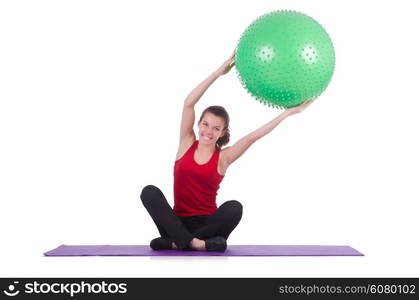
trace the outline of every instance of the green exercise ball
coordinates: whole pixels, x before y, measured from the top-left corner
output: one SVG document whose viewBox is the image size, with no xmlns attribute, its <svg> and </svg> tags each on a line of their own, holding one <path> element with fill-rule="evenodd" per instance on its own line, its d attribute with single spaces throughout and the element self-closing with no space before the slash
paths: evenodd
<svg viewBox="0 0 419 300">
<path fill-rule="evenodd" d="M 307 101 L 313 100 L 323 92 L 329 83 L 333 74 L 335 62 L 335 54 L 332 41 L 322 26 L 312 18 L 302 13 L 291 11 L 276 11 L 264 15 L 256 19 L 244 32 L 241 36 L 236 49 L 236 56 L 235 61 L 237 73 L 242 84 L 248 92 L 258 100 L 267 105 L 280 108 L 289 108 L 297 106 Z"/>
</svg>

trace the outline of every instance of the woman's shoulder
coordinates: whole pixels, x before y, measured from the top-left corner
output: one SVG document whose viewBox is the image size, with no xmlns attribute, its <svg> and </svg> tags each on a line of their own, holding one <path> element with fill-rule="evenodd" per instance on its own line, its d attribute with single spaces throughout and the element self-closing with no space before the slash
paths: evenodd
<svg viewBox="0 0 419 300">
<path fill-rule="evenodd" d="M 221 164 L 225 164 L 227 162 L 226 159 L 226 150 L 229 151 L 227 150 L 231 147 L 229 146 L 227 147 L 219 148 L 219 160 Z"/>
<path fill-rule="evenodd" d="M 227 147 L 218 148 L 220 152 L 220 156 L 224 156 L 227 151 L 228 153 L 228 149 L 232 147 L 231 146 L 227 146 Z"/>
<path fill-rule="evenodd" d="M 176 155 L 176 160 L 178 160 L 184 156 L 189 149 L 197 142 L 195 138 L 195 136 L 194 136 L 190 138 L 185 138 L 181 140 L 179 146 L 178 151 Z"/>
<path fill-rule="evenodd" d="M 227 160 L 226 161 L 225 150 L 230 147 L 223 147 L 225 148 L 220 148 L 219 155 L 217 170 L 217 171 L 221 176 L 225 176 L 227 169 L 229 166 Z"/>
</svg>

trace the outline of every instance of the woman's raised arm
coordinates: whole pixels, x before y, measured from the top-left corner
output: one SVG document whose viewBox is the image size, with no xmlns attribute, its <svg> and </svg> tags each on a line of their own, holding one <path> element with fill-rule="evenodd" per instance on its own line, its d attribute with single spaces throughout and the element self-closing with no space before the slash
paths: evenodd
<svg viewBox="0 0 419 300">
<path fill-rule="evenodd" d="M 310 105 L 313 101 L 309 101 L 299 106 L 292 108 L 286 110 L 277 117 L 272 120 L 266 124 L 254 131 L 237 141 L 233 146 L 225 148 L 223 151 L 224 166 L 227 167 L 237 159 L 256 141 L 262 137 L 269 133 L 276 127 L 286 118 L 294 114 L 298 113 L 302 111 Z"/>
<path fill-rule="evenodd" d="M 188 148 L 192 144 L 195 139 L 195 134 L 193 130 L 193 126 L 195 119 L 195 115 L 194 106 L 199 100 L 205 92 L 212 84 L 216 79 L 225 74 L 234 66 L 234 61 L 235 53 L 232 54 L 216 71 L 212 73 L 203 81 L 196 87 L 191 91 L 184 101 L 181 123 L 180 130 L 179 146 L 178 155 L 183 151 L 185 147 Z"/>
</svg>

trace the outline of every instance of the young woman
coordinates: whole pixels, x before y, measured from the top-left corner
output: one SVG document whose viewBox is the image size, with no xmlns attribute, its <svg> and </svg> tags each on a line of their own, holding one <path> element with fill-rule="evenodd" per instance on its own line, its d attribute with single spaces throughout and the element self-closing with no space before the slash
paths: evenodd
<svg viewBox="0 0 419 300">
<path fill-rule="evenodd" d="M 230 135 L 229 128 L 229 116 L 222 106 L 211 106 L 204 110 L 198 121 L 198 135 L 192 130 L 195 119 L 194 106 L 213 82 L 223 75 L 227 74 L 234 65 L 235 52 L 221 66 L 191 92 L 184 101 L 180 132 L 179 146 L 174 167 L 174 206 L 172 210 L 160 189 L 152 185 L 148 185 L 142 190 L 141 197 L 142 202 L 155 223 L 161 236 L 151 241 L 150 247 L 155 250 L 181 249 L 186 250 L 215 251 L 225 251 L 227 245 L 226 241 L 229 235 L 238 224 L 242 215 L 242 205 L 236 200 L 227 201 L 217 208 L 216 203 L 216 195 L 220 184 L 229 166 L 234 162 L 256 141 L 270 132 L 287 117 L 304 110 L 312 102 L 307 102 L 299 106 L 286 110 L 273 120 L 242 138 L 230 147 L 221 147 L 229 142 Z"/>
</svg>

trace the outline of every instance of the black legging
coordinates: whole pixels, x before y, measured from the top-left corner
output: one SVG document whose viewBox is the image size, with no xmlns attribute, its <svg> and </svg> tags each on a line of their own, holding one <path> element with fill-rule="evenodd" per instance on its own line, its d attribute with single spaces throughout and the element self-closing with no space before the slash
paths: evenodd
<svg viewBox="0 0 419 300">
<path fill-rule="evenodd" d="M 231 200 L 224 203 L 211 215 L 204 215 L 185 217 L 176 215 L 168 203 L 160 189 L 152 185 L 148 185 L 142 190 L 141 199 L 143 204 L 149 213 L 157 227 L 161 237 L 167 238 L 174 242 L 179 249 L 184 249 L 188 247 L 190 241 L 195 237 L 204 240 L 217 236 L 221 236 L 227 239 L 230 234 L 238 224 L 242 216 L 242 205 L 237 200 Z"/>
</svg>

